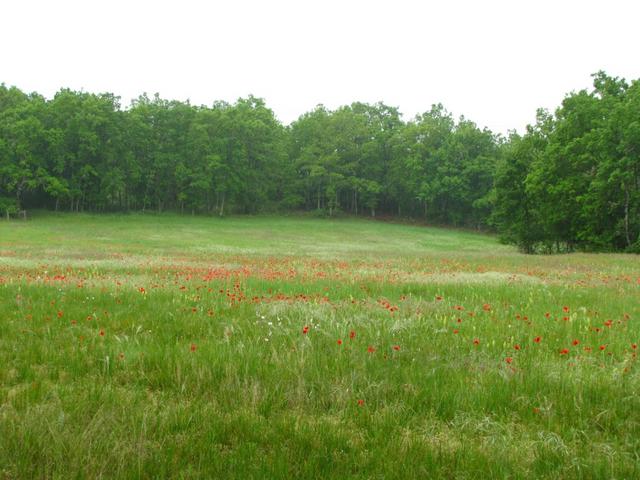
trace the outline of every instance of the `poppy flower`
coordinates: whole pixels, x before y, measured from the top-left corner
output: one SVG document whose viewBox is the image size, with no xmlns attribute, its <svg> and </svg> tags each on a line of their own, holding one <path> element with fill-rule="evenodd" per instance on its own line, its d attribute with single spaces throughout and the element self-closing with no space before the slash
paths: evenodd
<svg viewBox="0 0 640 480">
<path fill-rule="evenodd" d="M 600 345 L 599 348 L 600 351 L 602 351 L 606 349 L 606 345 Z"/>
<path fill-rule="evenodd" d="M 570 309 L 568 306 L 563 306 L 563 311 L 566 313 L 568 313 Z"/>
<path fill-rule="evenodd" d="M 338 345 L 342 345 L 343 341 L 340 339 L 338 339 L 337 342 Z"/>
<path fill-rule="evenodd" d="M 101 329 L 99 332 L 99 335 L 102 337 L 106 336 L 105 335 L 105 331 Z"/>
<path fill-rule="evenodd" d="M 197 349 L 197 345 L 193 343 L 190 346 L 190 350 L 191 352 L 195 352 Z"/>
<path fill-rule="evenodd" d="M 370 345 L 369 347 L 368 345 L 367 352 L 369 353 L 373 353 L 377 350 L 372 346 Z"/>
<path fill-rule="evenodd" d="M 395 345 L 391 348 L 393 348 L 393 350 L 398 351 L 400 350 L 400 346 L 399 345 Z"/>
<path fill-rule="evenodd" d="M 539 336 L 537 337 L 535 337 L 533 341 L 536 343 L 540 343 L 541 339 L 541 337 Z"/>
<path fill-rule="evenodd" d="M 349 337 L 352 341 L 355 338 L 356 334 L 356 332 L 352 330 L 349 334 Z"/>
<path fill-rule="evenodd" d="M 513 360 L 513 358 L 511 357 L 507 357 L 506 356 L 505 361 L 507 364 L 511 364 Z"/>
<path fill-rule="evenodd" d="M 304 326 L 302 330 L 303 335 L 304 334 L 307 334 L 309 330 L 309 327 L 308 326 Z"/>
<path fill-rule="evenodd" d="M 575 339 L 572 341 L 572 345 L 575 346 L 576 346 L 580 343 L 579 340 Z"/>
<path fill-rule="evenodd" d="M 454 334 L 458 334 L 459 332 L 459 330 L 458 329 L 454 329 L 453 332 Z"/>
<path fill-rule="evenodd" d="M 514 347 L 515 350 L 517 351 L 521 350 L 521 346 L 519 344 L 515 344 Z"/>
<path fill-rule="evenodd" d="M 570 351 L 566 348 L 565 348 L 560 351 L 561 356 L 562 355 L 567 355 L 569 352 Z"/>
<path fill-rule="evenodd" d="M 364 404 L 364 400 L 362 399 L 358 399 L 357 403 L 359 407 L 360 406 L 363 406 Z"/>
<path fill-rule="evenodd" d="M 479 345 L 480 343 L 479 339 L 475 338 L 473 341 L 474 346 L 475 345 Z"/>
</svg>

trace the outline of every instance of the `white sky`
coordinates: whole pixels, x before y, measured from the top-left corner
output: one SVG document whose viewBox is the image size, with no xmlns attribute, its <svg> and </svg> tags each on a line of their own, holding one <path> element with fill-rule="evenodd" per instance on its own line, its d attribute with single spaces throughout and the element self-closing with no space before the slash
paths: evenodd
<svg viewBox="0 0 640 480">
<path fill-rule="evenodd" d="M 138 1 L 4 0 L 0 6 L 0 82 L 50 97 L 61 87 L 96 92 L 112 92 L 122 97 L 123 106 L 143 92 L 160 93 L 162 97 L 209 105 L 216 99 L 231 101 L 251 93 L 264 98 L 282 122 L 288 123 L 321 102 L 331 109 L 354 101 L 383 102 L 400 108 L 407 119 L 440 101 L 452 112 L 502 133 L 534 121 L 536 107 L 555 108 L 567 92 L 591 86 L 590 74 L 602 68 L 611 75 L 633 79 L 640 78 L 640 1 L 636 0 L 520 0 L 380 1 L 334 0 Z"/>
</svg>

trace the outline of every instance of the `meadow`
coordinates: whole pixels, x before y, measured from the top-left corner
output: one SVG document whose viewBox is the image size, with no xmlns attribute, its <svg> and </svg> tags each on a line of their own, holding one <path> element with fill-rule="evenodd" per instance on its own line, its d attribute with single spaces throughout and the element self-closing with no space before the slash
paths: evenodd
<svg viewBox="0 0 640 480">
<path fill-rule="evenodd" d="M 620 254 L 523 255 L 489 235 L 359 219 L 318 219 L 292 216 L 211 218 L 168 215 L 76 215 L 41 213 L 26 221 L 0 221 L 0 478 L 238 478 L 456 478 L 619 478 L 640 478 L 640 375 L 636 355 L 640 334 L 640 257 Z"/>
</svg>

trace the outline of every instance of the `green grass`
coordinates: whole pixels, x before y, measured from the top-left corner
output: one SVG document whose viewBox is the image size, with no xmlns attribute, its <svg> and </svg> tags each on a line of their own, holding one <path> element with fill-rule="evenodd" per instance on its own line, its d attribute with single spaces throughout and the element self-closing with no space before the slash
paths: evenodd
<svg viewBox="0 0 640 480">
<path fill-rule="evenodd" d="M 41 214 L 26 222 L 0 222 L 0 478 L 640 478 L 640 377 L 633 345 L 640 341 L 640 261 L 637 256 L 603 255 L 524 256 L 487 235 L 363 220 L 251 217 L 219 219 L 152 215 L 105 216 Z"/>
</svg>

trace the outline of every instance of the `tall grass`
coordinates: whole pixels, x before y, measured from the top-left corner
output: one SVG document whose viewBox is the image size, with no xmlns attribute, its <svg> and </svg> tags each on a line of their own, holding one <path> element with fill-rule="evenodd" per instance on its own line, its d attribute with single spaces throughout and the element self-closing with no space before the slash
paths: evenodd
<svg viewBox="0 0 640 480">
<path fill-rule="evenodd" d="M 640 263 L 637 257 L 617 255 L 523 256 L 486 235 L 366 221 L 260 217 L 217 219 L 165 216 L 42 215 L 29 222 L 0 222 L 0 478 L 640 478 L 640 385 L 635 346 L 639 341 Z"/>
</svg>

